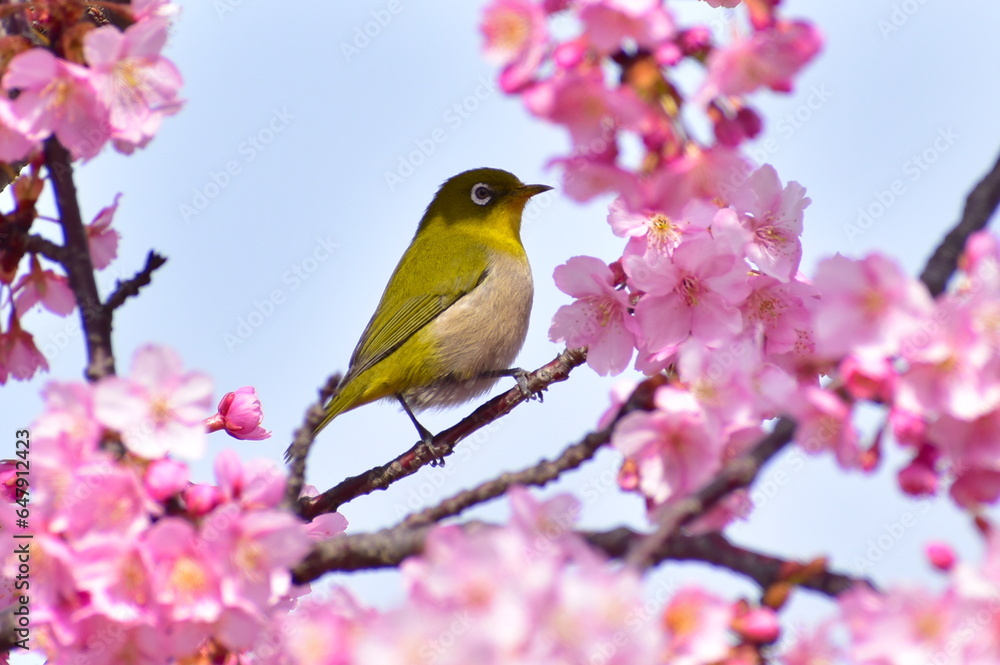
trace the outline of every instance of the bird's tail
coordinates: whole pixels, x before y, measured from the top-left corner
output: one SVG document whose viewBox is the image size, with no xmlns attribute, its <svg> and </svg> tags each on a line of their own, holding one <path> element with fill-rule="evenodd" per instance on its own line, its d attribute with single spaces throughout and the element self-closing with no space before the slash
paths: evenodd
<svg viewBox="0 0 1000 665">
<path fill-rule="evenodd" d="M 313 431 L 313 438 L 317 435 L 335 418 L 341 414 L 371 400 L 359 401 L 357 385 L 349 381 L 347 385 L 343 385 L 337 390 L 324 407 L 324 415 Z M 285 464 L 291 461 L 293 444 L 285 451 L 284 458 Z"/>
</svg>

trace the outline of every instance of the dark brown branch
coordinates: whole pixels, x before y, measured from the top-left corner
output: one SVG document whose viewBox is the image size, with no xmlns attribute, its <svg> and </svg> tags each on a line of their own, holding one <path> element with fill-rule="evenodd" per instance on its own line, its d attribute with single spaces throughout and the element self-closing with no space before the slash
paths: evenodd
<svg viewBox="0 0 1000 665">
<path fill-rule="evenodd" d="M 628 563 L 643 568 L 655 562 L 655 554 L 678 529 L 709 510 L 733 491 L 747 487 L 754 481 L 763 465 L 792 441 L 796 426 L 793 420 L 781 418 L 770 434 L 765 437 L 748 453 L 726 463 L 715 477 L 692 496 L 663 509 L 658 519 L 657 529 L 643 540 L 636 542 L 635 547 L 625 558 Z"/>
<path fill-rule="evenodd" d="M 973 189 L 967 197 L 962 217 L 958 223 L 943 239 L 929 259 L 920 277 L 932 295 L 936 296 L 943 292 L 957 267 L 958 261 L 968 239 L 975 232 L 985 228 L 1000 203 L 1000 157 L 991 170 Z"/>
<path fill-rule="evenodd" d="M 749 578 L 765 589 L 779 582 L 788 581 L 829 596 L 835 596 L 859 584 L 871 584 L 864 580 L 829 571 L 822 567 L 808 566 L 736 546 L 720 534 L 693 535 L 673 534 L 653 552 L 655 563 L 667 561 L 700 561 L 724 568 Z M 399 526 L 374 533 L 338 536 L 318 544 L 309 556 L 293 570 L 295 582 L 300 584 L 312 581 L 329 571 L 353 571 L 397 567 L 405 558 L 420 554 L 431 524 L 415 527 Z M 623 559 L 636 543 L 645 541 L 645 536 L 623 527 L 603 532 L 578 532 L 579 536 L 612 559 Z M 479 522 L 471 522 L 461 526 L 468 533 L 497 527 Z"/>
<path fill-rule="evenodd" d="M 62 264 L 66 271 L 69 284 L 77 300 L 88 355 L 87 378 L 92 381 L 116 373 L 111 341 L 111 313 L 103 307 L 98 292 L 86 232 L 79 207 L 70 155 L 54 135 L 44 142 L 45 160 L 53 186 L 60 223 L 63 229 L 65 255 Z"/>
<path fill-rule="evenodd" d="M 654 564 L 669 560 L 680 561 L 699 561 L 723 568 L 750 578 L 763 589 L 767 589 L 776 583 L 792 579 L 800 586 L 831 596 L 836 596 L 859 584 L 874 585 L 869 581 L 826 570 L 825 566 L 813 571 L 812 567 L 736 546 L 719 532 L 700 535 L 689 535 L 675 534 L 665 540 L 653 554 Z M 623 527 L 604 532 L 584 532 L 580 534 L 592 546 L 613 558 L 624 558 L 645 536 Z M 794 579 L 801 574 L 802 579 Z"/>
<path fill-rule="evenodd" d="M 542 486 L 556 479 L 564 472 L 576 468 L 593 457 L 600 447 L 608 442 L 617 423 L 627 414 L 637 410 L 650 410 L 653 406 L 653 399 L 656 389 L 667 381 L 663 374 L 658 374 L 639 384 L 617 413 L 613 421 L 601 430 L 589 433 L 580 442 L 570 445 L 554 461 L 545 460 L 521 471 L 505 473 L 472 489 L 460 492 L 436 505 L 406 518 L 402 525 L 412 527 L 435 523 L 447 517 L 456 515 L 470 507 L 501 496 L 513 485 L 525 485 Z"/>
<path fill-rule="evenodd" d="M 523 394 L 518 386 L 492 399 L 478 408 L 470 415 L 452 427 L 436 435 L 429 446 L 421 442 L 390 462 L 345 480 L 317 497 L 302 500 L 299 505 L 299 514 L 309 520 L 321 514 L 335 511 L 350 500 L 377 490 L 383 490 L 393 483 L 416 472 L 422 466 L 451 454 L 458 442 L 481 428 L 505 415 L 530 396 Z M 567 349 L 548 364 L 527 375 L 527 387 L 530 394 L 540 393 L 553 383 L 565 381 L 572 369 L 586 361 L 585 349 Z"/>
<path fill-rule="evenodd" d="M 153 251 L 149 251 L 144 268 L 133 277 L 123 282 L 118 280 L 115 290 L 103 305 L 109 318 L 110 318 L 114 310 L 121 306 L 128 298 L 138 295 L 140 289 L 150 284 L 153 272 L 165 264 L 167 259 Z"/>
</svg>

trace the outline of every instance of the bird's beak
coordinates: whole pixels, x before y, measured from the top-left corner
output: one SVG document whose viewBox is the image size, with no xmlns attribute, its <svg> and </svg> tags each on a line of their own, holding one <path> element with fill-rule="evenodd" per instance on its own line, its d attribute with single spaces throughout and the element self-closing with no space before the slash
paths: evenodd
<svg viewBox="0 0 1000 665">
<path fill-rule="evenodd" d="M 515 196 L 520 199 L 525 200 L 538 194 L 554 189 L 551 186 L 539 184 L 534 184 L 530 185 L 523 185 L 514 190 Z"/>
</svg>

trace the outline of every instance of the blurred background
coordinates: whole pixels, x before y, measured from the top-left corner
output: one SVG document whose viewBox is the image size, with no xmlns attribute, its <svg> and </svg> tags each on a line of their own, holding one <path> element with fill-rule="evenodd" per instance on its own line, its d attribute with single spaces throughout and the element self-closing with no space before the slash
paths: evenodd
<svg viewBox="0 0 1000 665">
<path fill-rule="evenodd" d="M 144 150 L 129 158 L 107 151 L 76 171 L 86 218 L 123 193 L 114 226 L 123 234 L 118 260 L 98 278 L 103 295 L 140 268 L 150 248 L 170 258 L 141 295 L 118 310 L 114 335 L 119 371 L 126 374 L 133 349 L 150 342 L 178 349 L 187 367 L 213 376 L 218 396 L 247 384 L 258 389 L 273 437 L 265 442 L 238 442 L 222 434 L 211 435 L 208 460 L 225 447 L 235 448 L 243 458 L 279 459 L 321 383 L 346 363 L 424 209 L 441 181 L 465 169 L 488 165 L 512 171 L 524 181 L 554 184 L 558 190 L 535 198 L 526 214 L 523 238 L 535 274 L 536 292 L 531 328 L 518 365 L 536 369 L 561 351 L 546 335 L 554 311 L 571 300 L 554 288 L 552 270 L 572 255 L 587 254 L 613 261 L 624 247 L 605 224 L 607 197 L 582 207 L 560 195 L 558 174 L 544 165 L 570 145 L 564 131 L 534 119 L 493 85 L 497 71 L 480 56 L 482 3 L 419 3 L 402 0 L 315 4 L 297 14 L 254 0 L 184 1 L 167 52 L 184 74 L 186 106 Z M 965 195 L 1000 152 L 999 91 L 991 72 L 1000 55 L 1000 5 L 993 3 L 862 2 L 814 3 L 786 0 L 783 15 L 813 20 L 825 34 L 826 46 L 790 95 L 758 94 L 752 100 L 765 118 L 765 133 L 747 148 L 757 161 L 774 163 L 782 180 L 803 183 L 813 203 L 806 211 L 803 270 L 810 275 L 818 259 L 838 252 L 855 257 L 876 250 L 892 254 L 914 274 L 961 210 Z M 875 478 L 843 475 L 828 457 L 810 458 L 791 450 L 767 467 L 754 493 L 758 509 L 726 532 L 739 544 L 793 559 L 830 555 L 833 568 L 885 584 L 918 579 L 934 584 L 922 550 L 929 539 L 948 538 L 966 559 L 980 556 L 973 525 L 944 498 L 920 502 L 902 496 L 894 482 L 901 458 L 891 448 Z M 358 499 L 342 509 L 354 533 L 376 529 L 486 479 L 552 457 L 593 428 L 615 380 L 580 367 L 570 379 L 464 442 L 443 468 L 428 468 L 380 493 Z M 412 425 L 393 403 L 367 406 L 337 418 L 316 441 L 306 480 L 322 490 L 397 455 L 416 441 Z M 27 425 L 40 409 L 39 390 L 48 379 L 80 379 L 84 352 L 77 319 L 33 312 L 24 322 L 48 356 L 52 371 L 27 384 L 12 382 L 2 388 L 0 420 L 6 433 Z M 581 498 L 583 528 L 647 527 L 642 501 L 615 488 L 619 455 L 606 449 L 593 461 L 538 494 L 571 491 Z M 756 590 L 742 579 L 698 565 L 670 564 L 657 571 L 650 588 L 705 582 L 734 598 Z M 403 597 L 395 572 L 327 576 L 356 590 L 365 603 L 383 607 Z M 720 37 L 730 32 L 729 14 L 689 0 L 672 3 L 682 24 L 707 19 Z M 798 593 L 791 617 L 821 617 L 832 605 L 817 596 Z M 451 426 L 476 404 L 422 416 L 432 432 Z M 500 500 L 471 512 L 480 519 L 503 520 L 507 506 Z M 198 481 L 213 479 L 209 460 L 193 466 Z"/>
</svg>

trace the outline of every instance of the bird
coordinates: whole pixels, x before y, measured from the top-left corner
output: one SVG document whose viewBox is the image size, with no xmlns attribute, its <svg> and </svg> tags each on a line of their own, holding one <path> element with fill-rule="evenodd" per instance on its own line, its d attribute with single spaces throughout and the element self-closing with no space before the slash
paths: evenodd
<svg viewBox="0 0 1000 665">
<path fill-rule="evenodd" d="M 413 414 L 426 409 L 459 405 L 486 393 L 502 376 L 523 376 L 523 371 L 511 368 L 526 339 L 534 291 L 530 266 L 520 236 L 523 209 L 530 198 L 553 188 L 547 185 L 524 184 L 512 173 L 494 168 L 478 168 L 459 173 L 443 183 L 428 206 L 409 245 L 389 279 L 380 300 L 349 361 L 348 368 L 324 408 L 324 415 L 313 431 L 315 436 L 340 414 L 381 399 L 396 399 L 426 444 L 434 438 Z M 291 446 L 286 453 L 286 460 L 291 457 Z"/>
</svg>

